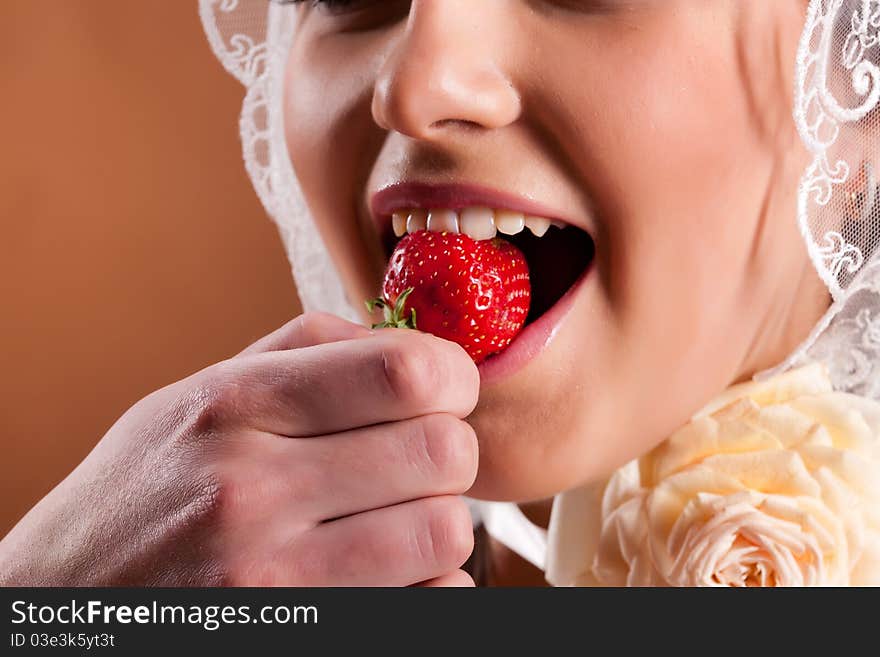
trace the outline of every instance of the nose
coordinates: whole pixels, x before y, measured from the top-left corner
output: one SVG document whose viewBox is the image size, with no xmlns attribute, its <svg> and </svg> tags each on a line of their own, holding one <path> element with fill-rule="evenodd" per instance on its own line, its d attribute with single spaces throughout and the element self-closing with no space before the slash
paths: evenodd
<svg viewBox="0 0 880 657">
<path fill-rule="evenodd" d="M 510 0 L 413 0 L 405 30 L 384 61 L 376 81 L 372 101 L 373 118 L 380 127 L 398 132 L 416 139 L 432 141 L 454 126 L 463 126 L 496 129 L 513 123 L 520 116 L 521 106 L 519 94 L 502 66 L 505 36 L 504 13 L 509 10 Z"/>
</svg>

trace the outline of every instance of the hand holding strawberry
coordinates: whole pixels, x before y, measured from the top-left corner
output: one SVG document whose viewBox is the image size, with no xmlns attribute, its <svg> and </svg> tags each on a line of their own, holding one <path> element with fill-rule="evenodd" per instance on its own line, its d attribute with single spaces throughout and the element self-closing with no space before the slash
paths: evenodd
<svg viewBox="0 0 880 657">
<path fill-rule="evenodd" d="M 405 236 L 394 249 L 385 273 L 381 298 L 367 302 L 368 309 L 383 308 L 385 320 L 373 327 L 415 328 L 460 344 L 477 364 L 506 348 L 525 323 L 530 303 L 530 288 L 528 267 L 521 251 L 508 241 L 498 238 L 476 241 L 463 233 L 420 231 Z"/>
</svg>

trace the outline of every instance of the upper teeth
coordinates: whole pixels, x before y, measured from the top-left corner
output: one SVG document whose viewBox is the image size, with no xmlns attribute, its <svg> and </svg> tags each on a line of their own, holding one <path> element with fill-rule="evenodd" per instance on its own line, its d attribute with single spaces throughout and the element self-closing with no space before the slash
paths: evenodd
<svg viewBox="0 0 880 657">
<path fill-rule="evenodd" d="M 563 227 L 564 223 L 543 217 L 525 214 L 507 210 L 497 210 L 485 207 L 470 207 L 459 211 L 439 208 L 427 210 L 419 209 L 399 211 L 392 214 L 392 224 L 395 236 L 400 237 L 407 233 L 411 233 L 426 229 L 431 231 L 463 233 L 476 240 L 492 239 L 499 232 L 510 235 L 517 234 L 527 227 L 535 236 L 542 237 L 551 225 L 559 228 Z"/>
</svg>

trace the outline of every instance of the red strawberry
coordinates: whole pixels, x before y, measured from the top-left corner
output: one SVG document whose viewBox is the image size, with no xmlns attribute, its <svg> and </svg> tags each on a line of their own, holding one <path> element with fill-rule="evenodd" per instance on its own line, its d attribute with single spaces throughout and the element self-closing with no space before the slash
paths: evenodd
<svg viewBox="0 0 880 657">
<path fill-rule="evenodd" d="M 405 235 L 395 249 L 386 268 L 381 298 L 366 303 L 371 312 L 377 306 L 383 308 L 386 320 L 373 328 L 390 326 L 416 328 L 460 344 L 477 363 L 507 347 L 522 327 L 528 314 L 531 293 L 527 263 L 521 251 L 511 243 L 499 238 L 477 241 L 464 234 L 423 231 Z"/>
</svg>

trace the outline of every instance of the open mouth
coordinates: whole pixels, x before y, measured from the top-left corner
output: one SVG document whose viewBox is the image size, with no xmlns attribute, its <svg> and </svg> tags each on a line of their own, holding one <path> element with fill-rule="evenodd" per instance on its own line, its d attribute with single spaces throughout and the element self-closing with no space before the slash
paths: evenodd
<svg viewBox="0 0 880 657">
<path fill-rule="evenodd" d="M 524 214 L 512 210 L 481 207 L 460 207 L 462 208 L 400 209 L 380 219 L 386 259 L 390 257 L 397 243 L 404 235 L 422 230 L 463 233 L 476 240 L 483 240 L 498 237 L 509 241 L 523 253 L 528 264 L 531 289 L 531 302 L 525 325 L 535 322 L 559 301 L 590 267 L 595 255 L 595 244 L 589 233 L 583 229 L 556 219 Z"/>
</svg>

